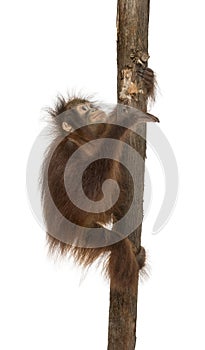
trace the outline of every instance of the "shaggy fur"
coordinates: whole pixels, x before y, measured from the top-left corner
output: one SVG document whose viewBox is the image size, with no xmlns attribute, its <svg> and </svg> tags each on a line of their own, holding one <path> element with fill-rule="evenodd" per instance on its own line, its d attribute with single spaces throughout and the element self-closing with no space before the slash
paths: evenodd
<svg viewBox="0 0 205 350">
<path fill-rule="evenodd" d="M 69 254 L 73 256 L 76 263 L 85 267 L 89 266 L 100 257 L 105 257 L 104 267 L 105 273 L 111 280 L 111 287 L 118 291 L 123 291 L 125 287 L 129 288 L 131 293 L 136 289 L 139 270 L 145 265 L 145 252 L 143 247 L 137 256 L 133 243 L 126 237 L 117 243 L 111 245 L 105 246 L 107 235 L 112 233 L 108 229 L 104 228 L 104 236 L 98 239 L 102 239 L 102 245 L 98 248 L 89 248 L 89 234 L 85 243 L 83 235 L 78 233 L 78 226 L 71 232 L 67 232 L 65 218 L 79 226 L 90 228 L 98 228 L 108 223 L 111 219 L 116 222 L 125 215 L 131 204 L 130 194 L 128 198 L 128 192 L 132 190 L 127 187 L 125 180 L 130 175 L 125 167 L 112 158 L 121 151 L 117 149 L 110 150 L 110 159 L 100 159 L 90 164 L 84 173 L 82 183 L 84 191 L 88 198 L 95 202 L 102 198 L 102 184 L 107 179 L 112 179 L 116 180 L 120 188 L 120 194 L 116 203 L 107 211 L 100 213 L 92 213 L 86 212 L 76 207 L 69 198 L 66 191 L 64 183 L 64 176 L 72 176 L 76 196 L 80 195 L 79 192 L 79 186 L 75 182 L 75 176 L 84 158 L 90 156 L 82 151 L 73 169 L 69 169 L 69 174 L 65 175 L 65 167 L 68 160 L 73 153 L 82 145 L 92 139 L 108 137 L 114 139 L 126 141 L 128 131 L 125 128 L 114 125 L 100 123 L 96 132 L 96 126 L 89 125 L 68 134 L 63 131 L 61 126 L 62 120 L 60 114 L 68 110 L 72 111 L 80 104 L 90 102 L 85 98 L 70 98 L 66 101 L 63 97 L 59 97 L 55 109 L 49 109 L 52 125 L 54 138 L 45 155 L 45 159 L 42 166 L 41 181 L 41 187 L 43 211 L 47 230 L 47 239 L 50 253 L 56 253 L 62 256 Z M 62 216 L 56 215 L 56 207 Z M 64 235 L 66 231 L 66 244 Z M 107 147 L 102 143 L 101 147 Z M 112 200 L 112 192 L 109 199 Z M 93 242 L 93 235 L 90 240 Z M 98 152 L 98 150 L 93 150 L 93 152 Z M 149 121 L 158 121 L 153 119 Z M 62 140 L 62 135 L 65 136 Z"/>
</svg>

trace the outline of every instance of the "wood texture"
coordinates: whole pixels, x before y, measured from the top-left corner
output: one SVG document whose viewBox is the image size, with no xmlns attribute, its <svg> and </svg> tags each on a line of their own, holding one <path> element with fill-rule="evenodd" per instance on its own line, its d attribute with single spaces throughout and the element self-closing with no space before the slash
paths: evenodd
<svg viewBox="0 0 205 350">
<path fill-rule="evenodd" d="M 146 67 L 148 58 L 148 34 L 149 12 L 149 0 L 118 0 L 117 27 L 117 51 L 118 79 L 117 83 L 118 93 L 118 103 L 129 105 L 140 109 L 146 112 L 146 106 L 147 98 L 142 79 L 137 76 L 136 70 L 137 65 L 143 63 Z M 138 285 L 136 285 L 135 295 L 131 295 L 126 287 L 123 293 L 118 293 L 112 290 L 112 283 L 111 281 L 110 292 L 109 327 L 108 336 L 108 350 L 134 350 L 136 342 L 137 298 L 138 300 Z M 137 189 L 138 196 L 136 204 L 136 217 L 133 217 L 134 222 L 143 216 L 144 173 L 144 164 L 137 167 Z M 146 150 L 146 141 L 139 136 L 131 136 L 130 143 L 145 160 Z M 137 253 L 141 245 L 141 234 L 142 224 L 128 237 L 135 245 Z M 146 126 L 144 125 L 137 130 L 146 139 Z M 130 223 L 128 221 L 125 226 L 125 233 Z M 129 187 L 133 186 L 130 182 Z"/>
</svg>

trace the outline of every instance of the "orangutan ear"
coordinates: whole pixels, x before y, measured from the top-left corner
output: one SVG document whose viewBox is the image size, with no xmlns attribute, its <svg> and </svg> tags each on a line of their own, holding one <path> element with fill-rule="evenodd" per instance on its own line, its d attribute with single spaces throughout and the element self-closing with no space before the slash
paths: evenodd
<svg viewBox="0 0 205 350">
<path fill-rule="evenodd" d="M 63 122 L 62 125 L 62 129 L 66 131 L 67 132 L 71 132 L 73 129 L 71 125 L 66 122 Z"/>
</svg>

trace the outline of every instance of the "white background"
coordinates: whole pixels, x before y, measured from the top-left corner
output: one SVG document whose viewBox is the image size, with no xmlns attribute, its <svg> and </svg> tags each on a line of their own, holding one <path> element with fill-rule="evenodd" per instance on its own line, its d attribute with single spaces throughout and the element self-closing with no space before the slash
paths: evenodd
<svg viewBox="0 0 205 350">
<path fill-rule="evenodd" d="M 81 271 L 68 262 L 56 264 L 48 259 L 45 244 L 45 234 L 33 217 L 29 207 L 25 185 L 26 164 L 32 144 L 44 125 L 41 119 L 45 115 L 42 108 L 53 104 L 56 94 L 72 90 L 96 93 L 96 97 L 107 102 L 116 102 L 116 1 L 105 0 L 11 1 L 1 2 L 0 16 L 1 54 L 0 76 L 1 92 L 1 213 L 0 278 L 1 286 L 0 311 L 1 329 L 0 346 L 2 350 L 18 349 L 105 350 L 107 345 L 107 336 L 109 297 L 109 285 L 96 269 L 91 269 L 84 280 Z M 204 240 L 205 231 L 204 218 L 204 149 L 205 145 L 204 102 L 204 2 L 151 0 L 149 50 L 151 56 L 149 64 L 156 72 L 159 87 L 156 104 L 150 107 L 152 112 L 161 119 L 160 127 L 169 140 L 175 153 L 179 169 L 180 183 L 177 206 L 169 223 L 158 235 L 152 235 L 152 229 L 163 197 L 164 181 L 159 162 L 149 149 L 147 164 L 152 179 L 153 199 L 149 215 L 143 226 L 143 243 L 148 251 L 152 277 L 140 286 L 138 308 L 137 350 L 160 349 L 193 349 L 201 350 L 205 348 L 204 331 L 205 314 L 204 291 Z"/>
</svg>

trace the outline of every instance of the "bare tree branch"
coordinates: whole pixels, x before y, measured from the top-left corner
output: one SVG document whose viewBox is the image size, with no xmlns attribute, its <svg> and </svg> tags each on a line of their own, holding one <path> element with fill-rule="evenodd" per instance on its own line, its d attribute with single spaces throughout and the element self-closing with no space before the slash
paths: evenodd
<svg viewBox="0 0 205 350">
<path fill-rule="evenodd" d="M 149 10 L 150 0 L 118 0 L 117 27 L 117 35 L 118 33 L 117 47 L 118 82 L 117 86 L 118 90 L 118 102 L 138 108 L 146 112 L 147 93 L 144 87 L 143 79 L 137 74 L 137 66 L 142 65 L 147 66 L 148 54 L 148 34 Z M 124 293 L 119 293 L 113 290 L 111 280 L 110 297 L 109 324 L 108 343 L 108 350 L 134 350 L 136 342 L 137 299 L 138 297 L 138 286 L 136 286 L 135 294 L 131 295 L 130 291 L 125 288 Z M 138 164 L 137 175 L 138 197 L 136 205 L 136 215 L 138 218 L 142 217 L 143 211 L 144 177 L 144 163 L 139 166 Z M 144 136 L 144 140 L 139 136 L 130 136 L 130 144 L 145 160 L 146 150 L 146 125 L 143 124 L 140 128 L 139 133 Z M 136 247 L 136 256 L 139 251 L 141 244 L 141 232 L 142 226 L 140 225 L 129 237 Z M 130 189 L 133 184 L 129 183 Z M 132 219 L 136 221 L 136 217 Z M 126 225 L 131 224 L 127 222 Z"/>
</svg>

